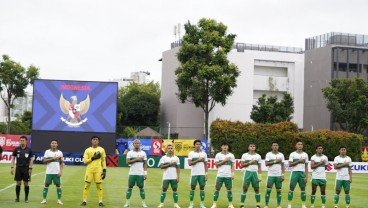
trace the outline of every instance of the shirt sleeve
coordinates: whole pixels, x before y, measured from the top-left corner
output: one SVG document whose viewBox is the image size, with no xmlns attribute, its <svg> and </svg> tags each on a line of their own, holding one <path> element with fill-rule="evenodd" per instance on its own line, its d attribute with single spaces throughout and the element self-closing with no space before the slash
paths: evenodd
<svg viewBox="0 0 368 208">
<path fill-rule="evenodd" d="M 163 160 L 164 156 L 160 158 L 159 163 L 159 164 L 163 164 Z"/>
<path fill-rule="evenodd" d="M 338 157 L 335 157 L 334 160 L 333 164 L 334 162 L 334 164 L 338 164 Z"/>
<path fill-rule="evenodd" d="M 17 155 L 17 149 L 16 147 L 13 151 L 12 156 L 16 157 Z"/>
<path fill-rule="evenodd" d="M 147 161 L 147 154 L 143 151 L 144 154 L 143 159 L 143 160 Z"/>
<path fill-rule="evenodd" d="M 204 151 L 204 162 L 207 162 L 208 160 L 207 155 Z"/>
<path fill-rule="evenodd" d="M 129 159 L 131 158 L 131 151 L 128 151 L 126 158 Z"/>
<path fill-rule="evenodd" d="M 215 157 L 215 162 L 219 162 L 219 153 L 217 153 Z"/>
<path fill-rule="evenodd" d="M 192 160 L 193 157 L 192 152 L 189 152 L 188 157 L 189 160 Z"/>
<path fill-rule="evenodd" d="M 232 153 L 232 157 L 231 160 L 234 164 L 235 162 L 235 157 Z"/>
<path fill-rule="evenodd" d="M 265 159 L 265 161 L 269 162 L 270 160 L 270 155 L 271 154 L 267 153 Z"/>
<path fill-rule="evenodd" d="M 305 163 L 309 163 L 309 158 L 308 154 L 305 153 L 306 158 L 305 159 Z"/>
<path fill-rule="evenodd" d="M 46 158 L 47 158 L 48 154 L 48 150 L 46 150 L 43 157 Z"/>
<path fill-rule="evenodd" d="M 258 163 L 261 164 L 262 160 L 261 156 L 258 154 Z"/>
<path fill-rule="evenodd" d="M 289 157 L 289 162 L 293 162 L 293 154 L 291 153 Z"/>
</svg>

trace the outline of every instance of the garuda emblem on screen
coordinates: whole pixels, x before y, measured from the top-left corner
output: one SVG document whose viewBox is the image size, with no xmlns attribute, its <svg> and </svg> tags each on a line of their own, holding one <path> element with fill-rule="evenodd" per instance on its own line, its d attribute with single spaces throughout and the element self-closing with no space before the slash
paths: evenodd
<svg viewBox="0 0 368 208">
<path fill-rule="evenodd" d="M 82 119 L 82 115 L 86 114 L 88 112 L 90 105 L 90 100 L 89 95 L 82 101 L 78 104 L 77 96 L 71 96 L 70 99 L 71 102 L 64 98 L 63 94 L 61 94 L 60 99 L 60 108 L 63 113 L 67 115 L 67 118 L 65 118 L 61 117 L 62 122 L 66 123 L 69 127 L 74 128 L 76 128 L 87 121 L 87 118 Z"/>
</svg>

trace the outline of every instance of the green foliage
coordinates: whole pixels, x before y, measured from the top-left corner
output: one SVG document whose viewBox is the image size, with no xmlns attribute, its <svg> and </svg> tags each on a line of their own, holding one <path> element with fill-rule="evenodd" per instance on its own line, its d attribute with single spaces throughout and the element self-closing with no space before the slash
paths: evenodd
<svg viewBox="0 0 368 208">
<path fill-rule="evenodd" d="M 368 83 L 360 77 L 355 79 L 335 79 L 330 82 L 330 86 L 322 89 L 322 91 L 327 103 L 327 107 L 331 114 L 333 121 L 337 123 L 342 130 L 362 134 L 368 126 Z"/>
<path fill-rule="evenodd" d="M 289 93 L 284 93 L 283 99 L 280 101 L 278 101 L 277 96 L 271 96 L 267 98 L 265 94 L 264 94 L 258 99 L 257 104 L 259 105 L 253 105 L 253 106 L 250 117 L 254 122 L 259 123 L 276 123 L 284 121 L 289 121 L 292 119 L 292 115 L 294 112 L 294 108 L 293 99 Z"/>
<path fill-rule="evenodd" d="M 226 104 L 226 98 L 232 94 L 232 89 L 236 87 L 236 80 L 240 73 L 235 65 L 229 62 L 226 55 L 231 51 L 236 35 L 232 34 L 227 34 L 227 26 L 220 22 L 210 19 L 201 18 L 196 26 L 189 22 L 185 24 L 185 29 L 186 33 L 183 37 L 183 43 L 177 55 L 181 65 L 175 72 L 177 77 L 176 82 L 178 89 L 178 98 L 183 103 L 188 101 L 203 109 L 205 114 L 205 136 L 207 139 L 208 131 L 208 117 L 209 113 L 217 103 Z"/>
<path fill-rule="evenodd" d="M 24 111 L 23 114 L 20 119 L 30 130 L 32 127 L 32 112 L 30 111 Z"/>
<path fill-rule="evenodd" d="M 297 125 L 291 122 L 282 122 L 274 124 L 264 124 L 246 123 L 216 120 L 211 124 L 211 143 L 216 152 L 221 151 L 221 143 L 225 141 L 229 142 L 232 151 L 237 158 L 240 158 L 243 153 L 248 152 L 248 147 L 249 143 L 254 142 L 257 148 L 257 152 L 264 158 L 267 152 L 271 151 L 271 143 L 276 140 L 279 144 L 279 149 L 287 158 L 291 152 L 295 151 L 295 145 L 298 139 L 302 140 L 304 145 L 303 150 L 308 153 L 310 157 L 315 153 L 315 145 L 320 144 L 324 145 L 324 154 L 328 156 L 331 161 L 339 154 L 339 149 L 341 145 L 345 145 L 348 151 L 348 155 L 355 161 L 359 161 L 363 139 L 362 135 L 355 134 L 341 131 L 332 131 L 328 130 L 309 132 L 298 132 L 298 128 Z"/>
<path fill-rule="evenodd" d="M 119 90 L 118 101 L 118 114 L 117 118 L 118 132 L 125 131 L 125 126 L 159 126 L 160 94 L 160 87 L 158 83 L 151 82 L 146 84 L 138 84 L 133 82 L 130 85 Z"/>
<path fill-rule="evenodd" d="M 8 122 L 10 122 L 10 111 L 13 106 L 14 99 L 25 96 L 25 90 L 29 84 L 33 84 L 34 80 L 39 77 L 39 69 L 32 65 L 25 69 L 21 64 L 14 61 L 10 59 L 9 55 L 3 55 L 0 61 L 0 94 L 2 101 L 4 102 L 8 112 L 7 116 L 8 118 Z M 1 92 L 3 91 L 5 92 L 5 97 Z"/>
</svg>

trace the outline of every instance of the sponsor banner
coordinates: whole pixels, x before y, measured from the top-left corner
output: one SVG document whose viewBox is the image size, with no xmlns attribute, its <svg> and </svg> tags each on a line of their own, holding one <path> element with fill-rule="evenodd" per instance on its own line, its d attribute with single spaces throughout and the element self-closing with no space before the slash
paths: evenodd
<svg viewBox="0 0 368 208">
<path fill-rule="evenodd" d="M 3 151 L 13 151 L 16 147 L 20 146 L 19 139 L 21 135 L 16 135 L 4 134 L 0 134 L 0 146 L 2 147 Z M 31 143 L 30 140 L 30 135 L 26 135 L 28 139 L 28 145 L 29 147 Z"/>
<path fill-rule="evenodd" d="M 13 152 L 7 151 L 3 151 L 1 161 L 0 159 L 0 163 L 11 163 L 12 153 Z"/>
<path fill-rule="evenodd" d="M 73 153 L 63 152 L 64 161 L 65 165 L 85 165 L 83 162 L 83 153 Z M 43 160 L 44 152 L 35 152 L 35 158 L 34 163 L 37 164 L 44 164 Z"/>
<path fill-rule="evenodd" d="M 201 140 L 201 148 L 203 152 L 204 150 L 207 154 L 208 150 L 208 140 L 202 139 Z"/>
<path fill-rule="evenodd" d="M 146 152 L 147 156 L 150 155 L 151 155 L 152 142 L 151 139 L 140 139 L 141 145 L 141 150 L 145 152 Z M 134 149 L 134 145 L 133 144 L 134 140 L 129 140 L 128 143 L 128 148 L 129 150 L 133 150 Z"/>
<path fill-rule="evenodd" d="M 147 164 L 148 168 L 159 168 L 159 162 L 161 158 L 162 157 L 156 156 L 147 156 Z M 130 166 L 126 164 L 126 157 L 125 155 L 123 156 L 119 156 L 118 162 L 118 166 L 121 167 L 128 167 Z M 179 157 L 180 163 L 180 168 L 182 169 L 184 168 L 184 164 L 185 158 L 183 157 Z"/>
<path fill-rule="evenodd" d="M 151 155 L 157 156 L 161 156 L 163 152 L 162 147 L 162 139 L 152 139 L 152 145 L 151 149 L 152 149 Z"/>
<path fill-rule="evenodd" d="M 116 147 L 117 153 L 118 151 L 120 155 L 126 155 L 128 151 L 133 149 L 134 148 L 133 141 L 134 143 L 134 138 L 128 138 L 126 139 L 122 138 L 118 138 L 120 139 L 116 139 Z M 141 144 L 141 150 L 145 151 L 147 155 L 151 155 L 152 153 L 152 140 L 150 139 L 142 139 L 140 140 Z"/>
<path fill-rule="evenodd" d="M 362 162 L 353 162 L 352 165 L 352 172 L 355 173 L 363 173 L 368 174 L 368 163 Z M 215 165 L 215 159 L 213 158 L 208 158 L 207 166 L 209 170 L 215 170 L 217 169 Z M 333 161 L 330 161 L 328 165 L 326 167 L 326 172 L 331 173 L 335 173 L 336 171 L 333 167 Z M 235 170 L 239 170 L 243 171 L 245 170 L 241 168 L 241 161 L 240 159 L 236 159 L 235 162 Z M 191 169 L 191 166 L 188 165 L 188 158 L 185 158 L 184 161 L 184 169 Z M 268 169 L 269 168 L 265 166 L 265 163 L 263 159 L 261 165 L 262 171 L 267 171 Z M 291 169 L 288 164 L 288 161 L 284 161 L 285 167 L 285 171 L 291 171 Z M 308 172 L 311 173 L 312 171 L 309 164 L 309 168 Z"/>
<path fill-rule="evenodd" d="M 174 142 L 174 154 L 177 156 L 188 156 L 189 152 L 192 151 L 194 146 L 193 145 L 194 140 L 193 139 L 189 140 L 179 139 L 175 139 Z"/>
</svg>

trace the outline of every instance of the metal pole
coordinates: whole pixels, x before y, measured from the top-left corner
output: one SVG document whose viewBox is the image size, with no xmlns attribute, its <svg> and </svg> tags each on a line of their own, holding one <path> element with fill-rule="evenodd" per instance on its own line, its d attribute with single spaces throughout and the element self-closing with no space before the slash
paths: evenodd
<svg viewBox="0 0 368 208">
<path fill-rule="evenodd" d="M 170 140 L 170 122 L 166 122 L 168 123 L 168 140 Z"/>
</svg>

